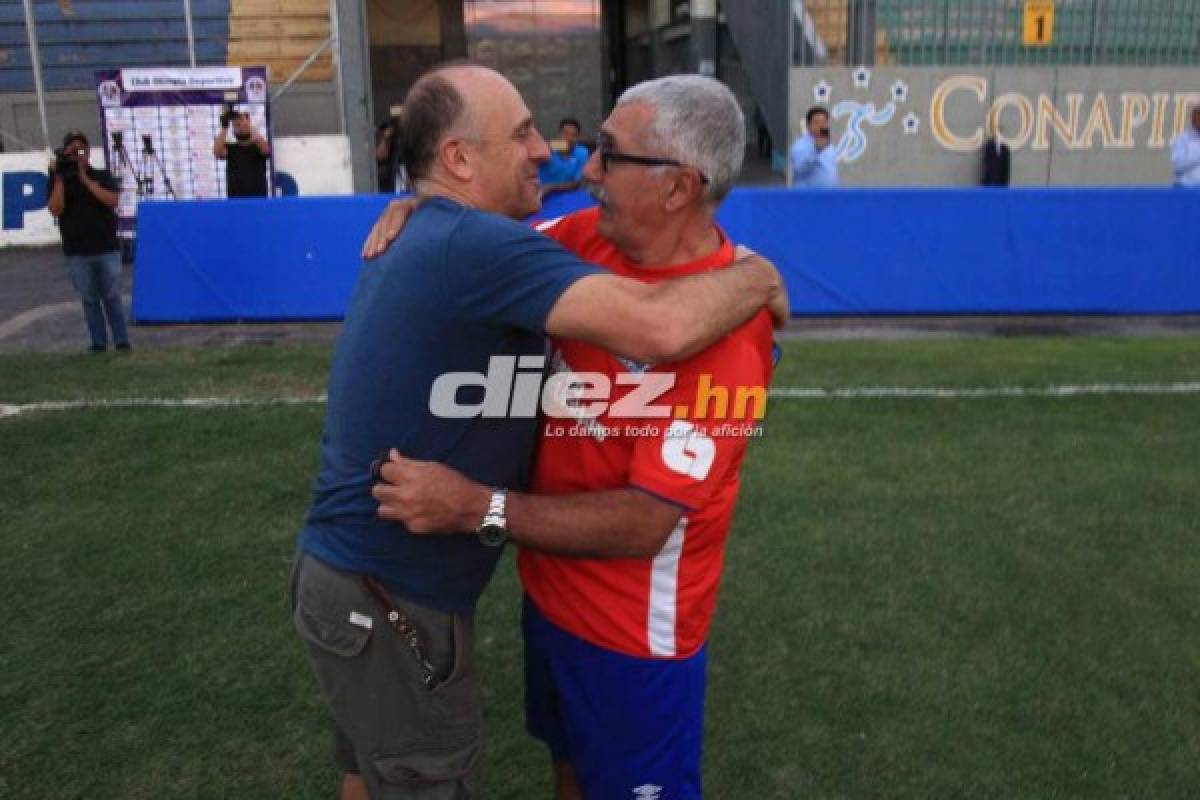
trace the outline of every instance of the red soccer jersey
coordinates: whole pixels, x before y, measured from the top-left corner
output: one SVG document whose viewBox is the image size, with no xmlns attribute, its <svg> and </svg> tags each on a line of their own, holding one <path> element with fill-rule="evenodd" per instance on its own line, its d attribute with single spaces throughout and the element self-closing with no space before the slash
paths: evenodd
<svg viewBox="0 0 1200 800">
<path fill-rule="evenodd" d="M 519 554 L 518 567 L 524 590 L 554 624 L 598 646 L 638 657 L 684 658 L 695 653 L 706 640 L 716 602 L 728 532 L 739 488 L 739 470 L 750 434 L 764 410 L 772 369 L 772 327 L 766 310 L 701 353 L 681 362 L 657 365 L 636 364 L 584 342 L 552 339 L 552 372 L 599 373 L 608 377 L 611 388 L 608 409 L 593 421 L 546 416 L 533 475 L 533 491 L 549 495 L 635 487 L 682 508 L 685 512 L 659 553 L 652 559 L 582 559 L 550 555 L 525 548 Z M 558 220 L 544 231 L 585 260 L 605 266 L 617 274 L 651 282 L 724 267 L 733 262 L 734 248 L 723 235 L 719 250 L 695 263 L 650 270 L 631 262 L 595 231 L 599 211 L 593 208 Z M 617 375 L 646 372 L 646 380 L 672 386 L 650 403 L 670 410 L 667 417 L 622 418 L 619 403 L 637 387 L 617 384 Z"/>
</svg>

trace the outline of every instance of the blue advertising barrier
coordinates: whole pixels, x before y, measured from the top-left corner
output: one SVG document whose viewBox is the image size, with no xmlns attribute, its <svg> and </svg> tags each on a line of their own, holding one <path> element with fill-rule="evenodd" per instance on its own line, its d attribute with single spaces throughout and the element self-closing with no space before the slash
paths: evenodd
<svg viewBox="0 0 1200 800">
<path fill-rule="evenodd" d="M 719 219 L 733 240 L 749 245 L 776 263 L 787 280 L 794 314 L 806 315 L 1028 313 L 1164 314 L 1200 312 L 1200 192 L 1170 189 L 844 190 L 798 192 L 779 189 L 740 189 L 733 192 L 720 209 Z M 361 265 L 359 253 L 369 228 L 389 197 L 367 196 L 147 203 L 140 208 L 133 313 L 139 323 L 262 320 L 340 319 Z M 585 193 L 550 196 L 539 218 L 549 218 L 591 204 Z"/>
<path fill-rule="evenodd" d="M 390 198 L 384 195 L 361 196 L 154 202 L 139 204 L 134 271 L 132 317 L 139 323 L 314 320 L 341 320 L 362 263 L 359 253 L 372 224 Z"/>
</svg>

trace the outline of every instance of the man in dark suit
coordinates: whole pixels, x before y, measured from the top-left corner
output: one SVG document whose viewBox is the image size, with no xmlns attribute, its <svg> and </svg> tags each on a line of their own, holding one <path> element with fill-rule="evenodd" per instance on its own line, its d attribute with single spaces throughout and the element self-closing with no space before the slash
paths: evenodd
<svg viewBox="0 0 1200 800">
<path fill-rule="evenodd" d="M 990 186 L 1005 187 L 1009 186 L 1011 174 L 1011 152 L 1009 146 L 1001 141 L 997 133 L 993 133 L 986 141 L 984 145 L 982 186 Z"/>
</svg>

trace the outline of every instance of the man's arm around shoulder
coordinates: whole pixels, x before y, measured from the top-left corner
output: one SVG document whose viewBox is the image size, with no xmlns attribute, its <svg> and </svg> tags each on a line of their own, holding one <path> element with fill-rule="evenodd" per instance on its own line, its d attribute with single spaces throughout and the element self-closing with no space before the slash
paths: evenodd
<svg viewBox="0 0 1200 800">
<path fill-rule="evenodd" d="M 768 307 L 778 328 L 784 326 L 790 317 L 786 288 L 774 265 L 739 247 L 739 260 L 728 268 L 653 284 L 607 274 L 596 274 L 578 279 L 558 296 L 543 324 L 549 334 L 591 342 L 618 354 L 641 361 L 661 362 L 674 361 L 701 350 L 750 318 L 764 305 Z M 393 200 L 371 230 L 362 252 L 363 258 L 375 258 L 385 251 L 403 229 L 419 200 Z"/>
<path fill-rule="evenodd" d="M 595 275 L 579 279 L 562 294 L 549 313 L 545 326 L 548 333 L 556 336 L 590 342 L 629 358 L 657 363 L 676 361 L 702 350 L 748 320 L 764 306 L 769 306 L 777 325 L 784 325 L 790 313 L 783 279 L 770 263 L 752 254 L 726 268 L 653 284 L 611 275 Z"/>
</svg>

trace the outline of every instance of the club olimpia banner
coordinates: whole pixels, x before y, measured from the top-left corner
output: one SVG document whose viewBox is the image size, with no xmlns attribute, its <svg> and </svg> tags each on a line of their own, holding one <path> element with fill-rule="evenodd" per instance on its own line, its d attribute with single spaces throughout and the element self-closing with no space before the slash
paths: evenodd
<svg viewBox="0 0 1200 800">
<path fill-rule="evenodd" d="M 220 118 L 227 105 L 248 113 L 256 130 L 271 140 L 267 68 L 260 67 L 130 68 L 96 72 L 96 79 L 103 145 L 107 164 L 122 186 L 118 211 L 120 230 L 123 236 L 133 236 L 138 203 L 145 201 L 220 198 L 225 196 L 225 163 L 213 155 L 214 140 L 221 130 Z M 273 160 L 268 158 L 268 193 L 272 193 L 274 178 Z"/>
<path fill-rule="evenodd" d="M 50 158 L 48 152 L 0 153 L 0 247 L 56 244 L 60 241 L 58 227 L 47 209 L 48 184 L 46 170 Z M 311 135 L 311 136 L 275 138 L 272 143 L 276 197 L 302 196 L 347 195 L 353 192 L 350 162 L 350 145 L 347 137 L 340 135 Z M 91 163 L 95 168 L 105 165 L 105 154 L 98 145 L 92 148 Z"/>
<path fill-rule="evenodd" d="M 843 186 L 967 186 L 979 184 L 983 144 L 992 130 L 1012 149 L 1012 184 L 1031 186 L 1170 186 L 1170 142 L 1187 124 L 1191 106 L 1200 105 L 1200 69 L 1188 68 L 878 68 L 814 68 L 794 68 L 791 75 L 790 141 L 803 132 L 805 112 L 815 105 L 829 110 Z"/>
</svg>

